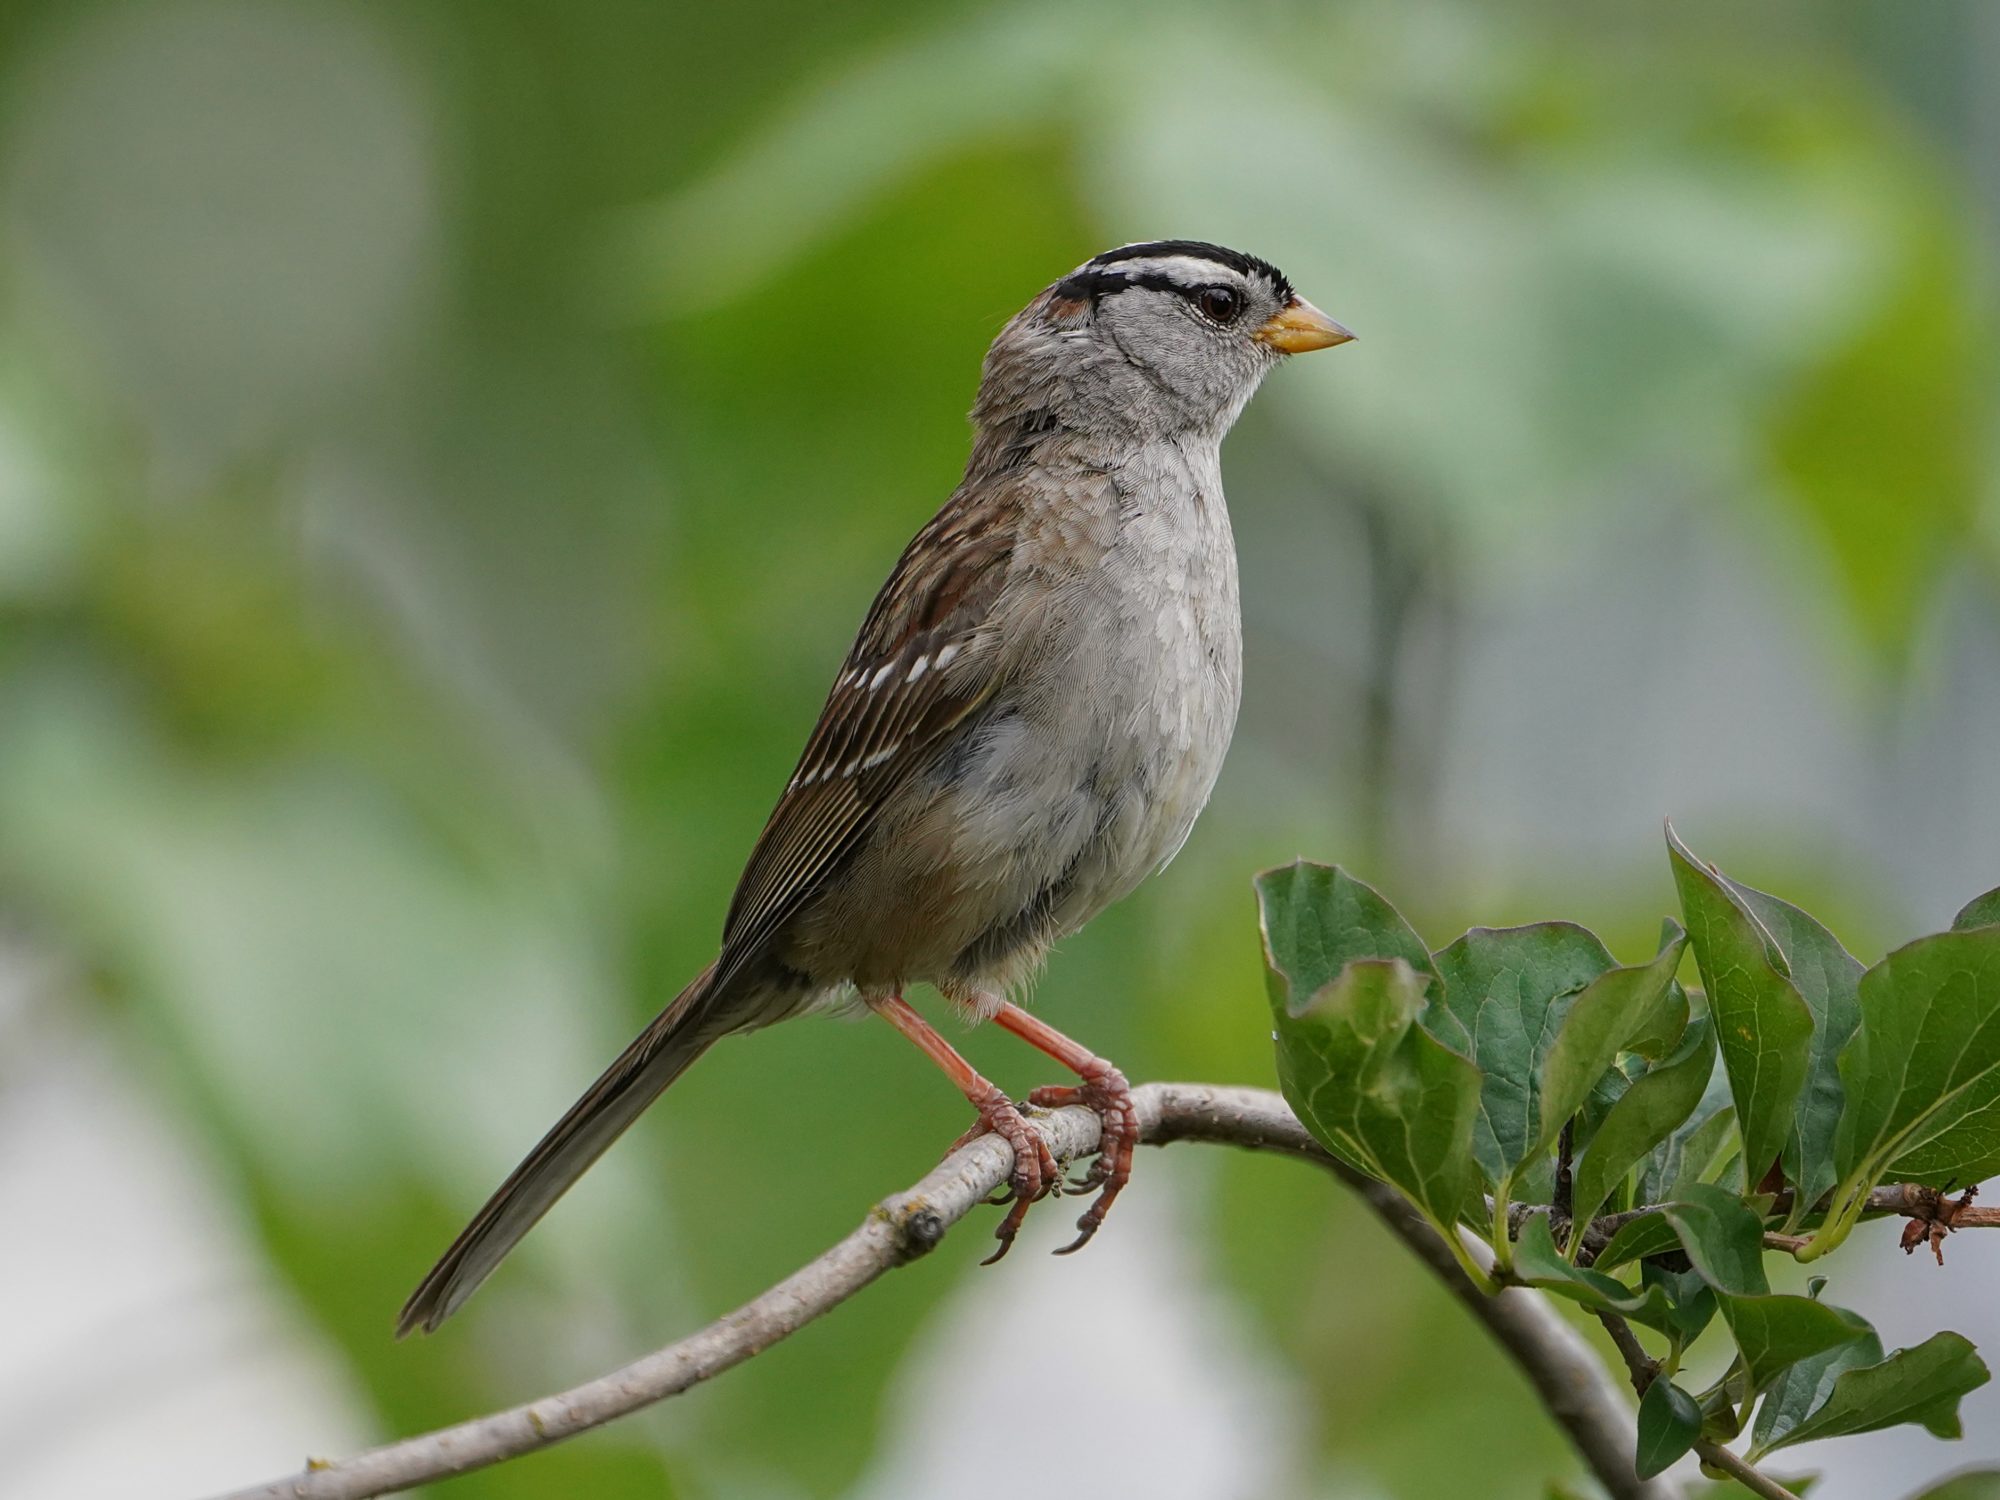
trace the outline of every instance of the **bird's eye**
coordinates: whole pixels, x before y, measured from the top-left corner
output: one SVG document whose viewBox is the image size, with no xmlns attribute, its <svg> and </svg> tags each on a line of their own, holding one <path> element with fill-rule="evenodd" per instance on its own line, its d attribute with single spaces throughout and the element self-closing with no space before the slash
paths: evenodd
<svg viewBox="0 0 2000 1500">
<path fill-rule="evenodd" d="M 1196 303 L 1202 313 L 1215 323 L 1225 326 L 1235 321 L 1243 310 L 1243 298 L 1236 290 L 1225 286 L 1210 286 L 1201 289 L 1196 295 Z"/>
</svg>

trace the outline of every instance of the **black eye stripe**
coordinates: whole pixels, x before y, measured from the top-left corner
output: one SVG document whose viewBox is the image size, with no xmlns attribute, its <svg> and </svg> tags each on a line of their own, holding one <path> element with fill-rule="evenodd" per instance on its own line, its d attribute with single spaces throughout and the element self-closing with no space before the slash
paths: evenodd
<svg viewBox="0 0 2000 1500">
<path fill-rule="evenodd" d="M 1060 300 L 1096 302 L 1102 296 L 1114 293 L 1136 284 L 1134 279 L 1121 272 L 1084 269 L 1072 274 L 1056 284 L 1052 290 L 1053 296 Z"/>
<path fill-rule="evenodd" d="M 1244 295 L 1235 288 L 1211 281 L 1189 286 L 1161 272 L 1085 268 L 1068 277 L 1054 287 L 1054 294 L 1058 299 L 1096 301 L 1101 297 L 1132 288 L 1170 292 L 1200 308 L 1204 297 L 1220 290 L 1236 300 L 1239 314 Z"/>
</svg>

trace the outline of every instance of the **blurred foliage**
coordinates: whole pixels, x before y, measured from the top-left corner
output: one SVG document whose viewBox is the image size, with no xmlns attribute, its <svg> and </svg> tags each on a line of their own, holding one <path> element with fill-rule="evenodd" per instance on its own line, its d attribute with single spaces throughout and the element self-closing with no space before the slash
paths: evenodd
<svg viewBox="0 0 2000 1500">
<path fill-rule="evenodd" d="M 958 1102 L 877 1028 L 805 1023 L 719 1050 L 578 1191 L 445 1337 L 391 1346 L 392 1309 L 480 1197 L 631 1031 L 707 959 L 734 876 L 873 588 L 955 479 L 980 351 L 1002 320 L 1047 280 L 1110 242 L 1191 233 L 1268 253 L 1364 342 L 1274 382 L 1229 449 L 1250 632 L 1246 720 L 1217 805 L 1173 871 L 1058 954 L 1041 1002 L 1135 1075 L 1270 1080 L 1246 872 L 1307 847 L 1430 876 L 1454 868 L 1426 770 L 1466 617 L 1557 586 L 1593 534 L 1634 514 L 1719 530 L 1827 645 L 1821 667 L 1842 691 L 1873 692 L 1908 666 L 1946 585 L 1992 586 L 1991 289 L 1974 182 L 1979 90 L 1938 90 L 1935 68 L 1993 45 L 1967 8 L 1909 24 L 1883 4 L 1488 9 L 1458 0 L 1343 5 L 739 4 L 166 0 L 130 5 L 14 0 L 0 25 L 0 904 L 78 964 L 244 1199 L 275 1270 L 328 1337 L 387 1434 L 455 1418 L 592 1372 L 728 1307 L 822 1245 L 962 1128 Z M 1299 1489 L 1525 1493 L 1570 1461 L 1492 1349 L 1367 1223 L 1280 1165 L 1218 1161 L 1195 1209 L 1211 1263 L 1304 1390 Z M 843 1494 L 870 1465 L 894 1366 L 979 1251 L 969 1236 L 818 1330 L 662 1412 L 456 1486 L 470 1495 Z M 1539 907 L 1572 877 L 1526 865 L 1499 892 L 1435 877 L 1418 925 Z M 1614 952 L 1650 951 L 1665 886 L 1582 876 Z M 1017 1088 L 1041 1079 L 1006 1038 L 970 1037 L 974 1060 Z M 1820 871 L 1836 912 L 1869 896 Z"/>
</svg>

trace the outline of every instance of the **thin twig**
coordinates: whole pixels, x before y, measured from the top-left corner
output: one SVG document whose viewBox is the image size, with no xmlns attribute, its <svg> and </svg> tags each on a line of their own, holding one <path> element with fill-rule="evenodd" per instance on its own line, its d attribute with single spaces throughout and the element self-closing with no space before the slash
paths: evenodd
<svg viewBox="0 0 2000 1500">
<path fill-rule="evenodd" d="M 221 1500 L 365 1500 L 532 1452 L 686 1390 L 756 1355 L 831 1310 L 886 1272 L 930 1251 L 952 1226 L 1008 1179 L 1012 1158 L 1005 1144 L 989 1135 L 960 1149 L 911 1189 L 881 1201 L 855 1231 L 801 1270 L 721 1320 L 622 1369 L 555 1395 L 333 1462 L 316 1462 L 306 1472 L 234 1492 Z M 1134 1090 L 1143 1140 L 1160 1146 L 1176 1140 L 1204 1141 L 1300 1157 L 1336 1173 L 1440 1278 L 1524 1371 L 1554 1418 L 1614 1500 L 1660 1500 L 1665 1491 L 1633 1475 L 1634 1420 L 1620 1388 L 1582 1339 L 1539 1293 L 1515 1288 L 1490 1297 L 1474 1286 L 1447 1245 L 1399 1194 L 1332 1159 L 1313 1141 L 1277 1094 L 1261 1089 L 1188 1084 L 1149 1084 Z M 1097 1145 L 1098 1121 L 1088 1109 L 1068 1108 L 1032 1117 L 1059 1157 L 1084 1156 Z"/>
<path fill-rule="evenodd" d="M 1563 1237 L 1557 1243 L 1564 1243 L 1573 1231 L 1570 1226 L 1574 1211 L 1574 1118 L 1564 1120 L 1559 1133 L 1557 1164 L 1551 1205 L 1552 1225 Z"/>
<path fill-rule="evenodd" d="M 1795 1492 L 1754 1467 L 1727 1448 L 1706 1439 L 1696 1441 L 1695 1450 L 1705 1464 L 1728 1474 L 1744 1487 L 1765 1500 L 1802 1500 Z"/>
<path fill-rule="evenodd" d="M 1631 1383 L 1636 1394 L 1643 1396 L 1657 1374 L 1659 1366 L 1646 1352 L 1627 1321 L 1622 1316 L 1598 1310 L 1596 1315 L 1626 1364 Z"/>
<path fill-rule="evenodd" d="M 1896 1216 L 1927 1218 L 1937 1213 L 1940 1191 L 1915 1183 L 1880 1185 L 1870 1192 L 1862 1216 L 1873 1218 Z M 1593 1250 L 1601 1250 L 1621 1228 L 1643 1217 L 1660 1212 L 1665 1205 L 1649 1204 L 1592 1219 L 1586 1231 L 1586 1246 Z M 1953 1229 L 2000 1227 L 2000 1208 L 1968 1206 L 1954 1211 L 1949 1222 Z M 1517 1234 L 1522 1220 L 1536 1212 L 1547 1213 L 1547 1208 L 1534 1205 L 1516 1205 L 1512 1214 L 1512 1226 Z M 1790 1192 L 1775 1196 L 1769 1212 L 1776 1216 L 1790 1211 Z M 1798 1236 L 1802 1245 L 1810 1236 Z"/>
</svg>

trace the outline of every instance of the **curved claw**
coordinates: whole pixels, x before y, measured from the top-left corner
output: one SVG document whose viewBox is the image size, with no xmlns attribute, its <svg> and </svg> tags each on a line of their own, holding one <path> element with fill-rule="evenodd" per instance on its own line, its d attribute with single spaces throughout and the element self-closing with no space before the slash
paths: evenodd
<svg viewBox="0 0 2000 1500">
<path fill-rule="evenodd" d="M 1053 1252 L 1057 1255 L 1069 1255 L 1084 1247 L 1095 1235 L 1107 1216 L 1111 1206 L 1129 1178 L 1129 1153 L 1122 1177 L 1116 1167 L 1107 1172 L 1103 1189 L 1077 1222 L 1078 1235 L 1071 1243 Z"/>
<path fill-rule="evenodd" d="M 1074 1253 L 1084 1247 L 1094 1236 L 1102 1222 L 1103 1215 L 1097 1215 L 1094 1222 L 1088 1213 L 1078 1221 L 1079 1233 L 1073 1241 L 1051 1252 L 1055 1256 L 1066 1256 Z"/>
<path fill-rule="evenodd" d="M 1112 1161 L 1106 1155 L 1100 1154 L 1077 1180 L 1069 1185 L 1076 1191 L 1088 1191 L 1102 1187 L 1112 1174 L 1113 1168 Z"/>
<path fill-rule="evenodd" d="M 1066 1256 L 1080 1249 L 1094 1237 L 1129 1178 L 1138 1134 L 1138 1119 L 1124 1075 L 1108 1064 L 1094 1064 L 1081 1085 L 1053 1085 L 1034 1089 L 1027 1103 L 1040 1108 L 1060 1108 L 1081 1104 L 1096 1112 L 1102 1124 L 1097 1158 L 1079 1178 L 1068 1178 L 1068 1161 L 1058 1162 L 1043 1136 L 1028 1125 L 1017 1106 L 996 1091 L 980 1102 L 977 1122 L 951 1148 L 952 1152 L 988 1133 L 999 1135 L 1013 1149 L 1014 1161 L 1008 1187 L 985 1201 L 1009 1209 L 995 1230 L 996 1248 L 981 1264 L 990 1266 L 1008 1255 L 1033 1203 L 1045 1196 L 1097 1190 L 1097 1196 L 1077 1222 L 1077 1238 L 1053 1253 Z"/>
<path fill-rule="evenodd" d="M 1008 1254 L 1031 1205 L 1056 1190 L 1064 1171 L 1040 1133 L 1029 1126 L 1018 1107 L 997 1090 L 981 1100 L 976 1124 L 952 1147 L 953 1151 L 987 1134 L 996 1135 L 1008 1143 L 1015 1157 L 1007 1186 L 986 1201 L 996 1206 L 1012 1205 L 994 1233 L 1000 1245 L 982 1264 L 992 1264 Z"/>
<path fill-rule="evenodd" d="M 1098 1196 L 1077 1222 L 1078 1236 L 1070 1243 L 1052 1253 L 1070 1255 L 1087 1244 L 1101 1227 L 1113 1203 L 1130 1179 L 1132 1160 L 1138 1137 L 1138 1121 L 1128 1085 L 1121 1072 L 1106 1065 L 1101 1074 L 1089 1078 L 1081 1087 L 1052 1086 L 1035 1090 L 1030 1101 L 1044 1107 L 1061 1107 L 1074 1103 L 1086 1104 L 1100 1116 L 1101 1128 L 1099 1155 L 1082 1177 L 1065 1185 L 1076 1191 L 1098 1190 Z"/>
<path fill-rule="evenodd" d="M 1006 1257 L 1034 1200 L 1027 1198 L 1019 1198 L 996 1229 L 995 1236 L 997 1247 L 989 1256 L 980 1262 L 980 1266 L 991 1266 Z"/>
<path fill-rule="evenodd" d="M 1069 1255 L 1083 1248 L 1095 1235 L 1107 1216 L 1110 1206 L 1124 1186 L 1122 1181 L 1115 1185 L 1106 1187 L 1077 1221 L 1078 1235 L 1072 1242 L 1052 1252 L 1056 1255 Z"/>
</svg>

